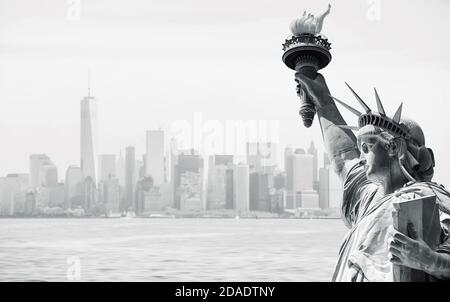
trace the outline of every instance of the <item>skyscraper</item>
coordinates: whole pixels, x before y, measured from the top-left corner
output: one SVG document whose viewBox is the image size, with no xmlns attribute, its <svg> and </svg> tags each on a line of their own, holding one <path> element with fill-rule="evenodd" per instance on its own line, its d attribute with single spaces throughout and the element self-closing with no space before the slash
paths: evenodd
<svg viewBox="0 0 450 302">
<path fill-rule="evenodd" d="M 249 186 L 250 190 L 250 211 L 270 211 L 269 186 L 269 175 L 266 173 L 256 172 L 252 172 L 254 173 L 250 173 L 250 182 Z"/>
<path fill-rule="evenodd" d="M 335 173 L 328 156 L 327 153 L 324 153 L 324 168 L 327 169 L 328 173 L 328 179 L 329 199 L 328 204 L 330 208 L 340 208 L 342 203 L 343 191 L 343 185 L 337 173 Z"/>
<path fill-rule="evenodd" d="M 288 208 L 292 208 L 293 206 L 294 201 L 295 197 L 295 194 L 293 186 L 293 181 L 294 177 L 293 175 L 294 171 L 293 166 L 293 151 L 291 147 L 286 147 L 284 154 L 284 160 L 286 176 L 285 183 L 285 199 L 286 207 Z"/>
<path fill-rule="evenodd" d="M 43 178 L 42 170 L 42 166 L 45 164 L 52 164 L 52 163 L 49 157 L 45 154 L 31 154 L 29 160 L 30 158 L 30 165 L 29 182 L 31 189 L 35 189 L 38 187 L 42 186 Z"/>
<path fill-rule="evenodd" d="M 161 130 L 150 130 L 146 132 L 146 176 L 151 176 L 153 179 L 155 185 L 158 186 L 164 182 L 164 132 Z"/>
<path fill-rule="evenodd" d="M 318 207 L 318 198 L 317 194 L 313 189 L 314 156 L 310 154 L 306 154 L 303 149 L 296 149 L 294 154 L 290 148 L 286 148 L 285 155 L 286 180 L 285 203 L 285 208 L 289 209 L 302 207 L 305 205 L 308 207 Z"/>
<path fill-rule="evenodd" d="M 207 209 L 221 209 L 226 208 L 227 186 L 227 171 L 232 168 L 233 160 L 233 155 L 211 155 L 209 158 L 209 162 L 207 184 Z"/>
<path fill-rule="evenodd" d="M 313 156 L 309 154 L 304 154 L 304 151 L 297 149 L 293 155 L 293 192 L 304 191 L 309 191 L 313 190 Z"/>
<path fill-rule="evenodd" d="M 313 156 L 313 182 L 317 182 L 318 180 L 318 153 L 317 149 L 316 149 L 313 141 L 312 140 L 310 146 L 307 153 Z"/>
<path fill-rule="evenodd" d="M 88 85 L 88 95 L 83 98 L 80 103 L 81 118 L 80 123 L 80 166 L 83 172 L 84 178 L 91 177 L 95 184 L 96 181 L 96 165 L 97 131 L 97 100 L 91 95 L 90 86 L 90 82 Z"/>
<path fill-rule="evenodd" d="M 29 184 L 29 174 L 22 174 L 12 173 L 14 174 L 9 174 L 5 177 L 0 177 L 0 216 L 6 216 L 25 213 L 25 205 L 26 189 Z"/>
<path fill-rule="evenodd" d="M 41 166 L 40 172 L 41 176 L 41 181 L 40 186 L 49 187 L 53 187 L 57 185 L 58 181 L 58 173 L 57 168 L 54 164 L 50 162 L 51 163 L 46 163 L 42 165 Z"/>
<path fill-rule="evenodd" d="M 84 181 L 83 174 L 80 167 L 74 166 L 69 166 L 66 172 L 65 181 L 65 202 L 66 208 L 70 208 L 74 209 L 78 207 L 82 207 L 84 203 L 83 201 L 84 197 Z"/>
<path fill-rule="evenodd" d="M 328 168 L 324 167 L 319 169 L 319 207 L 322 209 L 327 209 L 331 206 L 329 204 L 330 198 L 330 191 L 329 180 L 330 172 Z"/>
<path fill-rule="evenodd" d="M 112 178 L 116 178 L 116 156 L 113 154 L 103 154 L 98 156 L 98 161 L 99 181 L 106 181 Z"/>
<path fill-rule="evenodd" d="M 179 154 L 177 158 L 177 163 L 175 167 L 174 182 L 175 194 L 175 198 L 174 202 L 176 208 L 180 209 L 182 205 L 183 199 L 188 191 L 186 189 L 188 186 L 190 191 L 194 190 L 196 192 L 190 192 L 190 195 L 194 193 L 200 197 L 202 197 L 202 179 L 201 175 L 203 170 L 204 164 L 203 158 L 197 153 L 193 149 L 188 151 L 179 151 Z"/>
<path fill-rule="evenodd" d="M 235 181 L 234 185 L 235 189 L 235 210 L 239 212 L 248 212 L 250 209 L 250 193 L 249 188 L 250 190 L 249 181 L 250 183 L 249 176 L 249 165 L 240 163 L 235 168 Z"/>
<path fill-rule="evenodd" d="M 116 167 L 116 171 L 120 186 L 125 187 L 125 161 L 122 152 L 122 150 L 120 150 L 120 153 L 118 158 Z"/>
<path fill-rule="evenodd" d="M 225 204 L 225 208 L 228 209 L 233 209 L 234 207 L 234 169 L 231 168 L 226 170 L 226 181 L 225 179 L 226 185 L 225 200 L 226 200 Z"/>
<path fill-rule="evenodd" d="M 124 210 L 131 210 L 134 206 L 134 191 L 136 183 L 136 170 L 135 149 L 133 146 L 126 147 L 125 156 L 125 199 Z"/>
</svg>

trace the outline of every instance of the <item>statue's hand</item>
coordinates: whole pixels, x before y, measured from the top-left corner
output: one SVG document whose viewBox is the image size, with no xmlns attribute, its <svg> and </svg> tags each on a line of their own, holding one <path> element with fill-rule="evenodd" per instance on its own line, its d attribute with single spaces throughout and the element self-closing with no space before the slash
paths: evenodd
<svg viewBox="0 0 450 302">
<path fill-rule="evenodd" d="M 408 232 L 412 238 L 409 237 L 395 230 L 394 229 L 392 239 L 388 241 L 390 256 L 390 260 L 392 263 L 427 272 L 429 273 L 436 262 L 437 257 L 437 253 L 430 248 L 427 243 L 420 239 L 418 237 L 413 225 L 410 223 L 408 226 Z"/>
<path fill-rule="evenodd" d="M 309 77 L 305 75 L 300 72 L 296 72 L 295 76 L 296 78 L 295 80 L 298 84 L 296 88 L 297 90 L 297 95 L 301 96 L 300 95 L 301 88 L 307 91 L 306 92 L 310 97 L 317 109 L 319 109 L 328 105 L 333 104 L 333 101 L 329 95 L 330 93 L 328 87 L 324 78 L 320 73 L 317 73 L 314 79 L 310 79 Z"/>
</svg>

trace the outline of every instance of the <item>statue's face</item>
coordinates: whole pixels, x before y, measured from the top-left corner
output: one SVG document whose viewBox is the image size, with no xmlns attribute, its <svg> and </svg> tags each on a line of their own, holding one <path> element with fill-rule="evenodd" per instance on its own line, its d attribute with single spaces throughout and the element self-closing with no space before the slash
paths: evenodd
<svg viewBox="0 0 450 302">
<path fill-rule="evenodd" d="M 364 135 L 358 137 L 358 146 L 361 154 L 361 158 L 365 160 L 365 164 L 367 168 L 366 173 L 368 179 L 375 182 L 385 178 L 390 172 L 392 159 L 389 153 L 386 140 L 381 137 L 377 135 Z"/>
</svg>

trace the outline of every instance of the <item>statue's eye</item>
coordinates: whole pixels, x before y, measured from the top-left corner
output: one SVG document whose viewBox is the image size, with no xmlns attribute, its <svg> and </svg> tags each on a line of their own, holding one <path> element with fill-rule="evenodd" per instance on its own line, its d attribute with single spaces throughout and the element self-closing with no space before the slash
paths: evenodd
<svg viewBox="0 0 450 302">
<path fill-rule="evenodd" d="M 362 143 L 361 148 L 361 149 L 366 155 L 369 151 L 369 149 L 366 143 Z"/>
</svg>

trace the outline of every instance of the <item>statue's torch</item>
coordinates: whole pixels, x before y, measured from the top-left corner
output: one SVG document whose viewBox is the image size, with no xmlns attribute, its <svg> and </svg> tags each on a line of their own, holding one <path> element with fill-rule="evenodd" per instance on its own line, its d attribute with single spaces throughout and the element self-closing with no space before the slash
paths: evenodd
<svg viewBox="0 0 450 302">
<path fill-rule="evenodd" d="M 329 51 L 331 48 L 327 38 L 320 33 L 325 16 L 329 14 L 331 5 L 329 5 L 327 11 L 315 17 L 314 15 L 304 13 L 302 17 L 293 21 L 290 27 L 292 35 L 287 39 L 283 45 L 283 49 L 284 53 L 282 58 L 284 63 L 290 68 L 310 78 L 315 78 L 317 71 L 328 65 L 331 60 L 331 55 Z M 303 120 L 305 127 L 309 128 L 312 124 L 316 111 L 315 107 L 303 88 L 298 92 L 301 100 L 301 107 L 299 113 Z"/>
</svg>

